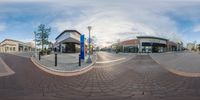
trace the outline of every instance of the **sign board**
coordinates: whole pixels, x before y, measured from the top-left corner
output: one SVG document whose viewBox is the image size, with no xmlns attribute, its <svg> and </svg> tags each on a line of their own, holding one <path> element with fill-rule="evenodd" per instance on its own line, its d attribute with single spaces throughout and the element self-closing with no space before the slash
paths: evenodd
<svg viewBox="0 0 200 100">
<path fill-rule="evenodd" d="M 85 55 L 84 52 L 85 54 L 84 49 L 85 49 L 84 46 L 85 48 L 84 41 L 85 39 L 83 34 L 82 36 L 81 34 L 80 39 L 80 53 L 81 59 L 85 60 L 84 59 Z"/>
</svg>

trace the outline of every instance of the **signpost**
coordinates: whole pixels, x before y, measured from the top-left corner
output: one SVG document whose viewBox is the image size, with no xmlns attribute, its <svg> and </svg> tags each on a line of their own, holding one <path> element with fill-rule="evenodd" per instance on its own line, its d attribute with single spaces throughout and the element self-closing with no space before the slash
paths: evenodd
<svg viewBox="0 0 200 100">
<path fill-rule="evenodd" d="M 85 53 L 84 55 L 85 52 L 85 48 L 84 41 L 85 40 L 84 35 L 81 35 L 80 38 L 80 56 L 83 61 L 85 57 Z"/>
</svg>

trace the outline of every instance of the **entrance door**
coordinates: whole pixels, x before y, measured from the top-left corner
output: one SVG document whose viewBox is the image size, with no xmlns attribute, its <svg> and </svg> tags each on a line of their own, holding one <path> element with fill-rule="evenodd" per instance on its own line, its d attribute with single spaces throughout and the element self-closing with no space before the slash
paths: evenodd
<svg viewBox="0 0 200 100">
<path fill-rule="evenodd" d="M 71 43 L 67 43 L 65 49 L 66 53 L 75 53 L 75 44 Z"/>
</svg>

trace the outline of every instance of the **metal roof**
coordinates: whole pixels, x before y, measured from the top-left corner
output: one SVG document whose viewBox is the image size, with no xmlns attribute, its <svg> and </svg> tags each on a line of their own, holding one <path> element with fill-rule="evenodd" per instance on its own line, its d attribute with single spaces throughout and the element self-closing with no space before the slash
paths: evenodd
<svg viewBox="0 0 200 100">
<path fill-rule="evenodd" d="M 80 35 L 82 34 L 76 30 L 64 30 L 63 32 L 58 35 L 55 39 L 59 38 L 61 36 L 66 32 L 75 32 L 79 34 Z"/>
<path fill-rule="evenodd" d="M 169 40 L 164 38 L 152 36 L 137 36 L 137 38 L 148 38 L 157 39 L 164 40 L 168 41 Z"/>
</svg>

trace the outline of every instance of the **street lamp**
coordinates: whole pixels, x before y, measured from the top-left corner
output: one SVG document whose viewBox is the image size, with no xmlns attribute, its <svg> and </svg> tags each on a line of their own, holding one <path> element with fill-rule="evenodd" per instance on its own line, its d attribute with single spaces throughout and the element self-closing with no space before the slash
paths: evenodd
<svg viewBox="0 0 200 100">
<path fill-rule="evenodd" d="M 89 42 L 88 40 L 89 44 L 89 54 L 88 52 L 89 55 L 87 61 L 87 63 L 91 63 L 92 62 L 90 56 L 90 52 L 91 54 L 90 49 L 90 43 L 91 41 L 90 36 L 90 32 L 92 27 L 90 26 L 88 26 L 89 34 Z"/>
<path fill-rule="evenodd" d="M 34 32 L 35 39 L 34 43 L 35 41 L 35 48 L 34 53 L 35 51 L 35 58 L 37 54 L 37 53 L 36 49 L 37 51 L 36 46 L 36 32 Z"/>
</svg>

